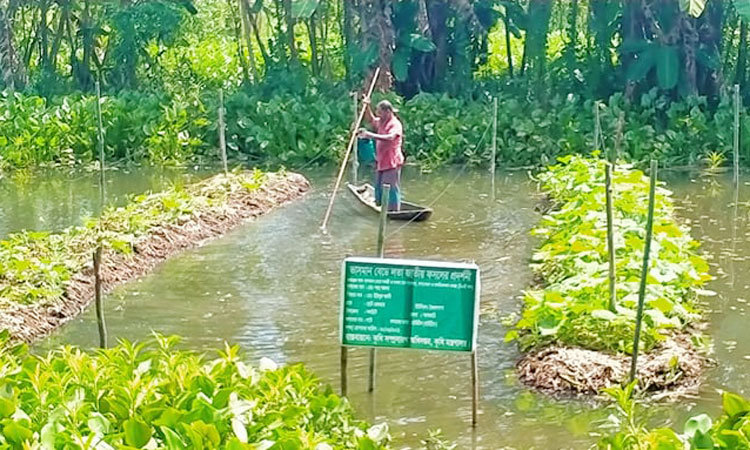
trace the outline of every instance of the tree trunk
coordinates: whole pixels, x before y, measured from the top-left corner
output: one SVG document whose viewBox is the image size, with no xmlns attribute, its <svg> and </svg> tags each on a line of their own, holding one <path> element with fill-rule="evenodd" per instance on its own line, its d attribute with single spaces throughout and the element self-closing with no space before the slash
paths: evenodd
<svg viewBox="0 0 750 450">
<path fill-rule="evenodd" d="M 355 13 L 354 10 L 354 0 L 343 0 L 343 30 L 342 34 L 344 49 L 344 63 L 347 81 L 351 83 L 354 77 L 352 71 L 352 60 L 354 36 L 353 18 Z"/>
<path fill-rule="evenodd" d="M 62 43 L 70 13 L 70 4 L 67 3 L 61 7 L 60 16 L 52 47 L 50 54 L 50 62 L 53 71 L 56 71 L 57 65 L 57 58 Z"/>
<path fill-rule="evenodd" d="M 227 6 L 228 6 L 232 16 L 234 37 L 237 44 L 237 55 L 242 69 L 244 82 L 250 82 L 248 63 L 244 55 L 244 51 L 242 35 L 242 26 L 240 21 L 237 16 L 239 14 L 241 18 L 245 16 L 241 12 L 242 7 L 240 4 L 238 10 L 235 10 L 233 0 L 227 0 Z"/>
<path fill-rule="evenodd" d="M 248 51 L 248 57 L 253 77 L 254 82 L 258 82 L 260 79 L 260 75 L 257 66 L 252 42 L 251 31 L 252 28 L 249 17 L 250 12 L 248 7 L 247 0 L 239 0 L 239 11 L 241 18 L 243 34 Z"/>
<path fill-rule="evenodd" d="M 82 37 L 83 51 L 83 55 L 81 63 L 79 67 L 78 76 L 79 87 L 83 90 L 91 90 L 93 87 L 93 77 L 91 71 L 91 60 L 94 50 L 94 27 L 90 12 L 90 0 L 85 0 L 84 5 L 84 11 L 82 16 L 80 30 Z M 133 66 L 133 78 L 136 69 Z"/>
<path fill-rule="evenodd" d="M 570 12 L 570 26 L 568 32 L 568 43 L 566 53 L 568 69 L 572 76 L 575 69 L 575 65 L 577 60 L 576 55 L 578 32 L 578 27 L 577 22 L 579 10 L 579 4 L 578 0 L 572 0 Z"/>
<path fill-rule="evenodd" d="M 2 73 L 2 80 L 7 89 L 12 92 L 23 87 L 25 83 L 25 69 L 19 61 L 13 42 L 13 32 L 8 13 L 8 10 L 0 10 L 0 70 Z"/>
<path fill-rule="evenodd" d="M 49 70 L 49 58 L 48 60 L 49 53 L 48 24 L 47 20 L 49 11 L 49 5 L 47 0 L 40 0 L 39 4 L 40 14 L 39 30 L 40 42 L 40 64 L 45 70 Z"/>
<path fill-rule="evenodd" d="M 316 78 L 320 76 L 320 71 L 318 51 L 318 45 L 316 33 L 316 26 L 315 17 L 316 13 L 314 13 L 306 23 L 307 28 L 310 42 L 311 52 L 311 64 L 313 75 Z"/>
<path fill-rule="evenodd" d="M 296 61 L 298 57 L 296 45 L 295 40 L 295 32 L 294 30 L 296 21 L 295 20 L 292 13 L 292 0 L 283 0 L 284 15 L 286 23 L 286 31 L 288 44 L 292 61 Z"/>
<path fill-rule="evenodd" d="M 510 21 L 506 9 L 506 13 L 504 17 L 505 38 L 506 50 L 507 61 L 509 73 L 509 77 L 513 79 L 513 60 L 512 53 L 511 42 Z"/>
<path fill-rule="evenodd" d="M 741 20 L 738 51 L 737 64 L 734 80 L 735 84 L 739 84 L 742 88 L 745 84 L 745 79 L 747 55 L 747 23 L 745 20 Z"/>
<path fill-rule="evenodd" d="M 271 59 L 268 53 L 261 37 L 259 28 L 256 16 L 248 10 L 248 19 L 253 30 L 253 33 L 258 44 L 264 64 L 266 67 Z"/>
</svg>

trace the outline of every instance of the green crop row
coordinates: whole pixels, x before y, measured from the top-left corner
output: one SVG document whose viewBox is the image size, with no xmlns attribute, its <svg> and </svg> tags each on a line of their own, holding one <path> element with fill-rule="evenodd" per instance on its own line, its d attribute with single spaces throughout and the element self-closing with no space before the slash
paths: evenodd
<svg viewBox="0 0 750 450">
<path fill-rule="evenodd" d="M 375 450 L 384 448 L 389 438 L 385 425 L 368 428 L 365 423 L 355 420 L 348 402 L 320 386 L 319 381 L 301 366 L 278 367 L 271 361 L 262 359 L 258 369 L 246 364 L 238 348 L 228 346 L 214 359 L 175 349 L 178 338 L 158 336 L 144 343 L 122 342 L 115 347 L 91 354 L 74 347 L 63 347 L 40 356 L 29 354 L 25 346 L 9 346 L 6 333 L 0 340 L 0 448 L 11 450 L 34 449 L 96 449 L 100 450 L 153 448 L 172 450 L 313 449 L 317 450 L 350 449 Z"/>
<path fill-rule="evenodd" d="M 539 166 L 563 156 L 593 147 L 594 122 L 593 103 L 576 96 L 553 96 L 542 101 L 529 99 L 514 86 L 491 87 L 471 98 L 453 98 L 443 94 L 422 93 L 408 100 L 389 94 L 389 98 L 398 105 L 405 128 L 404 148 L 410 161 L 428 168 L 457 163 L 475 165 L 488 164 L 490 156 L 491 96 L 498 96 L 498 167 Z M 292 90 L 241 89 L 226 95 L 226 134 L 229 158 L 257 165 L 296 167 L 339 160 L 345 148 L 354 114 L 351 96 L 343 86 L 318 86 Z M 710 158 L 711 164 L 721 164 L 731 158 L 733 117 L 730 96 L 724 95 L 718 105 L 709 106 L 703 98 L 690 98 L 680 102 L 669 102 L 652 92 L 644 94 L 638 103 L 626 103 L 621 95 L 613 95 L 600 111 L 604 144 L 608 149 L 618 148 L 623 159 L 638 162 L 656 158 L 669 166 L 699 164 Z M 187 91 L 179 94 L 123 92 L 101 99 L 107 160 L 171 164 L 217 159 L 218 92 L 209 91 Z M 98 158 L 96 102 L 93 96 L 77 95 L 47 99 L 18 93 L 12 96 L 0 95 L 0 168 L 88 163 Z M 743 114 L 741 160 L 750 162 L 750 115 Z M 617 124 L 621 115 L 624 119 L 621 130 Z"/>
<path fill-rule="evenodd" d="M 595 157 L 569 156 L 560 159 L 561 164 L 550 167 L 538 176 L 542 190 L 555 205 L 532 232 L 543 240 L 533 257 L 533 269 L 542 280 L 542 286 L 525 292 L 522 315 L 505 339 L 518 341 L 523 349 L 557 343 L 597 350 L 632 352 L 632 347 L 645 241 L 648 201 L 649 177 L 627 165 L 617 165 L 613 178 L 613 204 L 617 302 L 611 308 L 609 292 L 605 178 L 605 161 Z M 670 192 L 659 186 L 656 196 L 653 239 L 647 283 L 641 344 L 647 352 L 673 331 L 682 329 L 699 318 L 696 301 L 706 281 L 710 279 L 708 263 L 697 253 L 698 243 L 691 238 L 687 227 L 676 222 Z"/>
<path fill-rule="evenodd" d="M 88 220 L 83 226 L 73 227 L 58 233 L 36 232 L 27 231 L 11 234 L 7 239 L 0 241 L 0 305 L 11 303 L 31 304 L 59 299 L 65 292 L 66 283 L 88 263 L 94 250 L 100 243 L 118 252 L 126 253 L 132 251 L 133 244 L 156 227 L 182 223 L 197 214 L 223 209 L 230 195 L 238 192 L 257 189 L 265 180 L 265 175 L 259 171 L 248 173 L 234 173 L 219 176 L 187 187 L 175 186 L 160 193 L 137 195 L 126 206 L 106 209 L 99 218 Z"/>
</svg>

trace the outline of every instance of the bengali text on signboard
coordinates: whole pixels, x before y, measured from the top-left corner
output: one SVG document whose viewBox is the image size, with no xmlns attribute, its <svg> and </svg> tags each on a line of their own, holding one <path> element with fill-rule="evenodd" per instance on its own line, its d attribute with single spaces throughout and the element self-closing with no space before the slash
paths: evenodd
<svg viewBox="0 0 750 450">
<path fill-rule="evenodd" d="M 344 261 L 342 277 L 341 337 L 342 345 L 353 346 L 387 347 L 471 352 L 475 349 L 479 298 L 479 268 L 474 264 L 371 258 L 348 258 Z"/>
</svg>

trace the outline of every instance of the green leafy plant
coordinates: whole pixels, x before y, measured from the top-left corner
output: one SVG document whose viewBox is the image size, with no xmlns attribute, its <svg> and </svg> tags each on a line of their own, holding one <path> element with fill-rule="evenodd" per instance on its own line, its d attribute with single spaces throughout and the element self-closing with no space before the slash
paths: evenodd
<svg viewBox="0 0 750 450">
<path fill-rule="evenodd" d="M 612 310 L 609 303 L 604 174 L 604 161 L 594 157 L 568 156 L 537 176 L 542 189 L 557 206 L 544 216 L 532 233 L 543 240 L 533 257 L 533 268 L 543 281 L 543 287 L 527 291 L 524 297 L 524 308 L 515 328 L 508 333 L 505 340 L 517 340 L 523 349 L 558 343 L 597 350 L 631 353 L 644 245 L 649 180 L 643 173 L 624 164 L 618 164 L 614 177 L 614 224 L 617 290 L 617 303 Z M 669 191 L 659 187 L 656 198 L 653 248 L 648 280 L 642 336 L 643 350 L 648 351 L 672 332 L 683 328 L 697 319 L 696 300 L 705 282 L 710 279 L 708 263 L 697 253 L 698 244 L 690 236 L 687 227 L 676 222 Z"/>
<path fill-rule="evenodd" d="M 389 439 L 385 426 L 369 427 L 354 418 L 349 403 L 319 385 L 318 380 L 300 365 L 280 367 L 268 359 L 262 359 L 258 368 L 248 365 L 238 347 L 227 346 L 212 359 L 187 351 L 177 350 L 178 338 L 156 335 L 150 340 L 139 343 L 123 341 L 113 348 L 87 353 L 76 347 L 62 347 L 42 355 L 29 354 L 25 346 L 10 346 L 5 333 L 2 337 L 0 392 L 0 446 L 10 450 L 34 448 L 58 449 L 77 448 L 109 449 L 113 448 L 218 449 L 226 450 L 307 448 L 312 449 L 385 449 Z"/>
</svg>

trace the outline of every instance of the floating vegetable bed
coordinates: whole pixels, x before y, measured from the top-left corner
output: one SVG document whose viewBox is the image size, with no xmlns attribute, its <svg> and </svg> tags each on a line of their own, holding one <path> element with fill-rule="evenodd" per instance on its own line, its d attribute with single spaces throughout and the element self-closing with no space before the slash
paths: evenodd
<svg viewBox="0 0 750 450">
<path fill-rule="evenodd" d="M 13 338 L 29 341 L 46 334 L 81 312 L 94 296 L 92 257 L 96 247 L 101 244 L 104 248 L 102 279 L 106 289 L 149 272 L 155 265 L 182 250 L 200 245 L 207 239 L 218 236 L 244 221 L 262 214 L 277 206 L 300 196 L 309 189 L 309 184 L 302 175 L 282 173 L 264 173 L 256 172 L 222 174 L 186 187 L 174 187 L 160 193 L 135 196 L 125 207 L 109 208 L 99 218 L 90 220 L 83 226 L 71 228 L 58 233 L 22 232 L 11 235 L 0 243 L 0 329 L 7 329 Z"/>
<path fill-rule="evenodd" d="M 518 342 L 525 355 L 518 366 L 521 380 L 543 390 L 554 392 L 596 393 L 605 387 L 626 381 L 632 350 L 645 240 L 648 203 L 649 178 L 640 171 L 625 165 L 617 166 L 613 178 L 615 259 L 616 263 L 616 302 L 611 306 L 609 290 L 605 179 L 605 162 L 595 157 L 567 156 L 538 176 L 538 182 L 553 206 L 532 233 L 543 240 L 533 257 L 532 266 L 540 283 L 525 293 L 522 313 L 505 340 Z M 670 191 L 659 187 L 656 194 L 654 232 L 646 294 L 639 363 L 637 376 L 646 388 L 663 390 L 696 387 L 704 359 L 697 351 L 702 342 L 696 328 L 700 321 L 698 301 L 700 295 L 710 293 L 702 288 L 710 278 L 708 264 L 698 253 L 699 244 L 690 237 L 688 227 L 676 220 Z"/>
<path fill-rule="evenodd" d="M 87 353 L 75 347 L 64 347 L 39 356 L 29 354 L 24 346 L 1 345 L 0 354 L 0 447 L 8 449 L 167 449 L 171 450 L 200 449 L 242 450 L 247 449 L 362 449 L 379 450 L 387 444 L 388 434 L 385 425 L 370 427 L 355 419 L 348 403 L 320 385 L 317 379 L 301 366 L 277 367 L 271 360 L 262 360 L 258 369 L 246 364 L 237 347 L 226 347 L 214 360 L 176 349 L 177 338 L 156 336 L 152 340 L 142 343 L 123 342 L 113 348 Z"/>
</svg>

